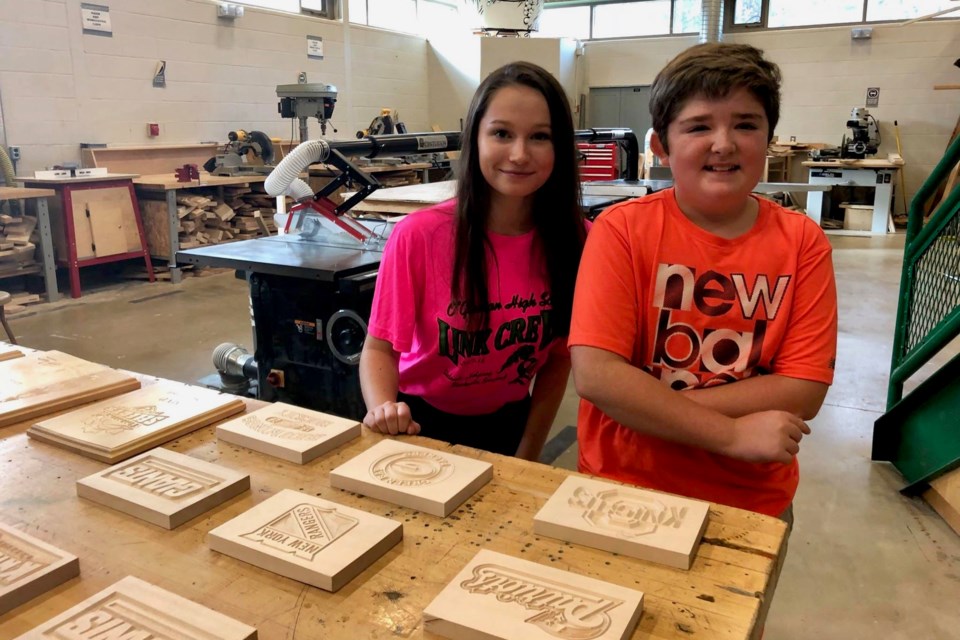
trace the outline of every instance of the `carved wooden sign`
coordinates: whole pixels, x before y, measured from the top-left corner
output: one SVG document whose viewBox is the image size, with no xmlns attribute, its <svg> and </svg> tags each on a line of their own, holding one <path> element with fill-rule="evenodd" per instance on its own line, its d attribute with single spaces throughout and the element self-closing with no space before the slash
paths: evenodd
<svg viewBox="0 0 960 640">
<path fill-rule="evenodd" d="M 541 640 L 624 640 L 631 635 L 640 618 L 643 598 L 642 592 L 487 550 L 481 550 L 423 611 L 424 629 L 447 638 L 475 638 Z"/>
<path fill-rule="evenodd" d="M 158 448 L 77 481 L 78 495 L 167 529 L 173 529 L 250 488 L 249 475 L 162 448 Z"/>
<path fill-rule="evenodd" d="M 356 421 L 283 403 L 275 403 L 257 411 L 217 426 L 218 439 L 299 464 L 304 464 L 359 436 L 361 432 L 361 424 Z"/>
<path fill-rule="evenodd" d="M 534 533 L 683 569 L 689 569 L 706 526 L 709 503 L 588 478 L 569 476 L 534 517 Z"/>
<path fill-rule="evenodd" d="M 18 640 L 256 640 L 257 632 L 255 628 L 241 623 L 220 613 L 132 576 L 128 576 L 40 626 L 20 636 Z"/>
<path fill-rule="evenodd" d="M 34 353 L 0 363 L 0 427 L 134 390 L 140 388 L 140 382 L 128 374 L 56 351 Z"/>
<path fill-rule="evenodd" d="M 0 524 L 0 615 L 48 591 L 79 574 L 79 563 L 77 557 L 11 527 Z"/>
<path fill-rule="evenodd" d="M 245 410 L 245 406 L 242 399 L 205 388 L 168 381 L 162 381 L 142 389 L 77 409 L 69 413 L 39 422 L 28 429 L 27 434 L 31 437 L 112 464 Z"/>
<path fill-rule="evenodd" d="M 212 549 L 281 575 L 329 591 L 336 591 L 398 543 L 403 535 L 401 523 L 292 490 L 283 490 L 251 509 L 211 531 L 208 536 L 208 543 Z"/>
<path fill-rule="evenodd" d="M 492 464 L 461 456 L 413 445 L 394 439 L 385 439 L 330 472 L 330 486 L 358 493 L 441 517 L 445 517 L 493 478 Z"/>
</svg>

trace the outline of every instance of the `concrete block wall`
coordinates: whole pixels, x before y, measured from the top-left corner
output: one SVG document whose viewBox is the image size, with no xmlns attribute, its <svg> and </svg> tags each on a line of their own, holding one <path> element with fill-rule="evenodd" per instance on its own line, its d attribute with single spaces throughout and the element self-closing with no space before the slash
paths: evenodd
<svg viewBox="0 0 960 640">
<path fill-rule="evenodd" d="M 752 44 L 764 50 L 768 58 L 779 64 L 784 76 L 781 119 L 776 131 L 783 139 L 793 136 L 802 141 L 816 141 L 839 145 L 843 135 L 849 133 L 845 126 L 851 107 L 864 105 L 867 87 L 881 88 L 879 107 L 870 110 L 880 123 L 882 142 L 878 158 L 897 151 L 893 123 L 897 119 L 906 166 L 905 175 L 907 196 L 911 197 L 941 157 L 960 114 L 960 91 L 934 91 L 933 85 L 960 83 L 960 70 L 952 65 L 960 54 L 960 23 L 954 20 L 923 22 L 907 26 L 875 25 L 871 41 L 851 41 L 850 26 L 724 34 L 724 41 Z M 591 87 L 650 85 L 659 69 L 676 54 L 697 42 L 695 37 L 637 39 L 586 43 L 586 84 Z M 897 197 L 896 212 L 903 210 L 902 200 Z M 805 180 L 803 171 L 794 174 L 794 179 Z"/>
<path fill-rule="evenodd" d="M 336 85 L 340 93 L 332 122 L 340 133 L 328 129 L 328 138 L 352 139 L 357 129 L 365 128 L 382 107 L 396 107 L 411 131 L 428 129 L 427 48 L 425 39 L 305 16 L 276 13 L 245 6 L 245 15 L 234 21 L 217 19 L 215 5 L 208 0 L 103 0 L 110 8 L 113 37 L 83 34 L 79 2 L 63 0 L 4 0 L 0 5 L 0 100 L 6 144 L 21 146 L 22 158 L 17 170 L 23 174 L 59 162 L 80 160 L 80 143 L 143 144 L 171 144 L 205 141 L 224 142 L 232 129 L 258 130 L 286 139 L 300 135 L 277 112 L 276 84 L 296 83 L 299 72 L 306 71 L 309 81 Z M 323 37 L 323 60 L 306 57 L 306 35 Z M 158 61 L 166 60 L 166 88 L 153 88 L 152 80 Z M 161 136 L 150 139 L 146 128 L 149 122 L 159 123 Z M 321 136 L 315 119 L 310 124 L 310 137 Z"/>
</svg>

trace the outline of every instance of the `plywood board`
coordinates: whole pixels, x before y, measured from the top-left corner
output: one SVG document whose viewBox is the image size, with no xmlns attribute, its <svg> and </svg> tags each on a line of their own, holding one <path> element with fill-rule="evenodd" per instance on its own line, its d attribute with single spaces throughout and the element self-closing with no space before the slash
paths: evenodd
<svg viewBox="0 0 960 640">
<path fill-rule="evenodd" d="M 256 629 L 194 602 L 132 576 L 127 576 L 106 589 L 94 595 L 58 616 L 21 636 L 16 640 L 131 640 L 166 639 L 187 640 L 257 640 Z"/>
<path fill-rule="evenodd" d="M 125 223 L 122 208 L 115 203 L 105 202 L 89 202 L 87 210 L 89 214 L 95 255 L 99 257 L 105 257 L 128 252 L 124 229 Z M 136 224 L 132 217 L 129 222 Z"/>
<path fill-rule="evenodd" d="M 483 549 L 467 564 L 423 611 L 424 630 L 452 639 L 472 639 L 577 640 L 624 640 L 631 635 L 641 616 L 644 593 L 632 589 Z"/>
<path fill-rule="evenodd" d="M 408 444 L 394 439 L 385 439 L 330 472 L 331 487 L 358 493 L 441 517 L 445 517 L 493 478 L 492 464 L 462 456 Z"/>
<path fill-rule="evenodd" d="M 0 523 L 0 616 L 30 600 L 79 575 L 79 563 L 77 557 L 18 530 Z"/>
<path fill-rule="evenodd" d="M 245 406 L 242 399 L 205 388 L 168 381 L 162 381 L 146 388 L 83 407 L 67 414 L 38 422 L 27 430 L 30 437 L 112 464 L 213 423 L 244 411 Z"/>
<path fill-rule="evenodd" d="M 709 503 L 588 478 L 569 476 L 534 517 L 534 533 L 683 569 L 689 569 L 706 526 Z"/>
<path fill-rule="evenodd" d="M 398 543 L 404 537 L 401 523 L 292 490 L 283 490 L 250 510 L 214 529 L 208 535 L 208 543 L 212 549 L 281 575 L 329 591 L 336 591 Z"/>
<path fill-rule="evenodd" d="M 31 353 L 22 358 L 0 362 L 0 379 L 3 383 L 0 387 L 0 427 L 20 422 L 140 388 L 140 382 L 130 375 L 56 351 Z"/>
<path fill-rule="evenodd" d="M 167 529 L 173 529 L 250 488 L 249 475 L 162 448 L 158 448 L 77 481 L 78 495 Z"/>
<path fill-rule="evenodd" d="M 304 464 L 359 436 L 361 432 L 361 424 L 356 421 L 283 403 L 274 403 L 269 406 L 226 423 L 217 426 L 218 439 L 299 464 Z"/>
</svg>

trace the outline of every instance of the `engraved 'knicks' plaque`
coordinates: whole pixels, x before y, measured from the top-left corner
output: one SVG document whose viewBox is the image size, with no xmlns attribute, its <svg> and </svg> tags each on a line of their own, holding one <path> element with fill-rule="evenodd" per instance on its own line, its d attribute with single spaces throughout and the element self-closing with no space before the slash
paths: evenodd
<svg viewBox="0 0 960 640">
<path fill-rule="evenodd" d="M 21 636 L 16 640 L 257 640 L 257 632 L 255 628 L 241 623 L 220 613 L 134 577 L 128 576 L 33 630 Z"/>
<path fill-rule="evenodd" d="M 360 422 L 283 403 L 275 403 L 217 427 L 218 439 L 299 464 L 304 464 L 361 435 Z"/>
<path fill-rule="evenodd" d="M 689 569 L 706 526 L 709 503 L 599 480 L 570 476 L 558 488 L 534 518 L 534 533 L 683 569 Z"/>
<path fill-rule="evenodd" d="M 474 638 L 542 640 L 623 640 L 631 635 L 640 618 L 643 598 L 642 592 L 487 550 L 478 553 L 423 611 L 424 630 L 449 638 Z"/>
<path fill-rule="evenodd" d="M 402 540 L 402 525 L 398 522 L 292 490 L 284 490 L 208 533 L 208 543 L 212 549 L 270 571 L 328 591 L 336 591 Z"/>
<path fill-rule="evenodd" d="M 491 463 L 432 449 L 413 445 L 394 439 L 385 439 L 330 472 L 330 486 L 365 495 L 441 517 L 445 517 L 492 479 L 493 469 Z"/>
<path fill-rule="evenodd" d="M 79 565 L 77 557 L 11 527 L 0 524 L 0 615 L 55 587 L 79 574 Z"/>
<path fill-rule="evenodd" d="M 158 448 L 77 481 L 78 495 L 167 529 L 173 529 L 250 488 L 249 475 L 166 449 Z"/>
</svg>

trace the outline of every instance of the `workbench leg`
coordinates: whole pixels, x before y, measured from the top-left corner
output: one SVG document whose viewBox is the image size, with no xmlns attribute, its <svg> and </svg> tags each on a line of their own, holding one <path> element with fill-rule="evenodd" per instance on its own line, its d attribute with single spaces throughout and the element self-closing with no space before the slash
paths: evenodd
<svg viewBox="0 0 960 640">
<path fill-rule="evenodd" d="M 883 172 L 878 172 L 878 184 L 876 185 L 871 226 L 871 232 L 876 233 L 888 233 L 888 219 L 890 215 L 890 206 L 892 198 L 892 178 L 890 173 L 885 176 Z M 886 182 L 885 178 L 890 178 L 891 182 Z"/>
<path fill-rule="evenodd" d="M 179 220 L 177 212 L 177 191 L 173 189 L 166 191 L 166 199 L 168 215 L 168 225 L 169 247 L 168 265 L 172 284 L 179 284 L 182 280 L 182 274 L 181 269 L 177 267 L 176 255 L 179 250 Z"/>
<path fill-rule="evenodd" d="M 53 249 L 51 228 L 48 204 L 45 198 L 40 198 L 35 200 L 37 211 L 38 225 L 40 234 L 41 252 L 47 301 L 53 302 L 59 299 L 57 285 L 55 259 Z"/>
<path fill-rule="evenodd" d="M 155 282 L 155 277 L 149 247 L 144 230 L 142 216 L 134 187 L 132 181 L 128 186 L 133 209 L 141 247 L 149 282 Z"/>
<path fill-rule="evenodd" d="M 813 221 L 819 225 L 821 224 L 821 220 L 823 200 L 823 192 L 817 191 L 810 191 L 807 195 L 806 213 Z M 812 181 L 810 184 L 814 184 Z"/>
<path fill-rule="evenodd" d="M 71 298 L 81 298 L 81 286 L 80 282 L 76 240 L 76 230 L 74 222 L 72 195 L 72 190 L 70 186 L 64 186 L 62 190 L 62 207 L 66 238 L 68 270 L 70 282 Z"/>
</svg>

